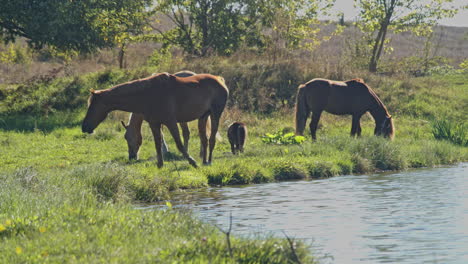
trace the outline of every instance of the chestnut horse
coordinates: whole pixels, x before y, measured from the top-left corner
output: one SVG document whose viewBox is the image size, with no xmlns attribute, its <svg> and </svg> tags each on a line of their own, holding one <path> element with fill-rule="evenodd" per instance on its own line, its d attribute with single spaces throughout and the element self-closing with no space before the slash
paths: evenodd
<svg viewBox="0 0 468 264">
<path fill-rule="evenodd" d="M 127 142 L 129 156 L 129 160 L 138 159 L 138 153 L 140 148 L 142 144 L 142 138 L 141 129 L 144 118 L 143 114 L 134 113 L 130 113 L 129 120 L 127 126 L 122 120 L 121 122 L 126 131 L 124 137 Z M 188 126 L 186 122 L 180 122 L 179 125 L 182 131 L 184 142 L 184 147 L 187 152 L 188 150 L 188 144 L 190 133 Z M 174 74 L 175 76 L 180 77 L 189 77 L 195 75 L 196 73 L 189 71 L 181 71 Z M 162 138 L 162 151 L 164 154 L 168 152 L 168 147 L 163 134 L 161 134 Z M 210 119 L 208 117 L 207 125 L 209 130 L 210 126 Z"/>
<path fill-rule="evenodd" d="M 149 123 L 154 137 L 157 155 L 157 167 L 163 167 L 162 144 L 161 125 L 165 125 L 172 135 L 178 149 L 193 167 L 197 167 L 195 160 L 187 153 L 181 141 L 177 123 L 182 122 L 187 122 L 198 119 L 199 136 L 202 143 L 203 157 L 203 164 L 210 164 L 212 160 L 212 155 L 216 142 L 216 136 L 220 118 L 225 107 L 229 92 L 222 78 L 208 74 L 200 74 L 189 77 L 182 78 L 166 73 L 162 73 L 150 77 L 121 84 L 105 90 L 91 91 L 87 113 L 82 124 L 82 132 L 91 133 L 104 120 L 111 111 L 120 110 L 134 113 L 143 114 L 145 120 Z M 208 139 L 206 135 L 206 124 L 209 115 L 211 119 L 211 131 L 209 141 L 209 156 L 207 160 Z"/>
<path fill-rule="evenodd" d="M 361 136 L 360 118 L 364 114 L 369 111 L 375 122 L 375 127 L 374 134 L 393 139 L 394 135 L 394 127 L 392 118 L 385 106 L 372 89 L 360 79 L 355 79 L 344 82 L 321 79 L 314 79 L 304 84 L 299 86 L 296 104 L 296 134 L 303 135 L 307 119 L 312 111 L 312 119 L 310 125 L 310 130 L 313 140 L 316 140 L 316 132 L 319 120 L 323 111 L 338 115 L 352 115 L 352 121 L 351 136 Z"/>
</svg>

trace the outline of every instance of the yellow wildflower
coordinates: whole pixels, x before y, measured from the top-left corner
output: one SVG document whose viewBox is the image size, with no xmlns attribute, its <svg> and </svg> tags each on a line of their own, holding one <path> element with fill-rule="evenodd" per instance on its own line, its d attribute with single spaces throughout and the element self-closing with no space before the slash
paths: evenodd
<svg viewBox="0 0 468 264">
<path fill-rule="evenodd" d="M 2 224 L 0 224 L 0 232 L 2 232 L 6 230 L 6 227 Z"/>
<path fill-rule="evenodd" d="M 5 221 L 5 226 L 7 226 L 7 227 L 12 225 L 12 221 L 8 219 L 8 220 Z"/>
<path fill-rule="evenodd" d="M 22 248 L 18 246 L 17 248 L 16 246 L 16 252 L 17 254 L 21 254 L 23 252 Z"/>
<path fill-rule="evenodd" d="M 39 228 L 39 232 L 43 233 L 46 232 L 46 227 L 42 226 Z"/>
</svg>

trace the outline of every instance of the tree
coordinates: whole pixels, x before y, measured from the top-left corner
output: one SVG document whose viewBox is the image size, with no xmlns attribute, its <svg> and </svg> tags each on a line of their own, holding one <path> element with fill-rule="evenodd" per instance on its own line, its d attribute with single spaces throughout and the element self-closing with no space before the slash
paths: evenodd
<svg viewBox="0 0 468 264">
<path fill-rule="evenodd" d="M 150 0 L 142 0 L 138 1 L 130 0 L 120 1 L 121 7 L 113 9 L 104 9 L 96 17 L 94 24 L 96 28 L 100 29 L 101 35 L 106 41 L 111 41 L 112 44 L 118 47 L 119 51 L 118 56 L 118 62 L 121 69 L 125 67 L 125 55 L 128 45 L 135 42 L 146 40 L 155 38 L 148 32 L 150 31 L 149 22 L 150 17 L 155 13 L 152 10 L 144 8 L 150 3 Z"/>
<path fill-rule="evenodd" d="M 319 23 L 318 15 L 331 6 L 334 0 L 225 0 L 162 0 L 158 8 L 161 13 L 175 24 L 175 28 L 166 31 L 156 28 L 167 42 L 181 46 L 188 53 L 201 56 L 205 56 L 211 51 L 224 55 L 230 55 L 242 45 L 249 46 L 255 46 L 261 49 L 268 45 L 273 48 L 275 54 L 276 48 L 283 45 L 287 48 L 295 48 L 302 47 L 306 48 L 315 47 L 319 41 L 317 36 L 321 28 L 313 26 Z"/>
<path fill-rule="evenodd" d="M 232 54 L 245 41 L 249 38 L 251 32 L 255 32 L 255 25 L 249 21 L 246 13 L 248 1 L 240 0 L 162 0 L 157 8 L 159 12 L 169 19 L 174 23 L 175 27 L 167 31 L 154 27 L 161 35 L 165 42 L 181 46 L 187 53 L 199 56 L 204 56 L 212 52 L 224 55 Z"/>
<path fill-rule="evenodd" d="M 135 25 L 140 24 L 132 22 L 138 12 L 144 12 L 145 8 L 152 1 L 148 0 L 102 0 L 98 1 L 92 0 L 73 1 L 67 0 L 41 1 L 31 0 L 0 0 L 0 38 L 7 42 L 13 41 L 18 37 L 24 37 L 32 47 L 39 49 L 46 45 L 54 47 L 62 51 L 69 51 L 90 52 L 99 48 L 112 47 L 116 45 L 116 36 L 127 30 Z M 104 27 L 102 20 L 106 13 L 110 15 L 119 14 L 117 19 L 112 20 L 113 31 Z"/>
<path fill-rule="evenodd" d="M 320 24 L 318 17 L 321 14 L 325 14 L 328 9 L 333 5 L 334 0 L 298 0 L 294 1 L 284 0 L 270 0 L 268 1 L 258 1 L 259 11 L 262 15 L 262 22 L 264 27 L 271 30 L 271 34 L 268 33 L 270 40 L 277 43 L 282 42 L 285 48 L 311 48 L 316 46 L 320 41 L 317 36 L 321 29 L 316 25 Z"/>
<path fill-rule="evenodd" d="M 272 49 L 274 60 L 279 49 L 283 48 L 286 50 L 299 48 L 308 49 L 312 49 L 318 46 L 324 40 L 329 38 L 327 36 L 319 37 L 320 27 L 317 25 L 321 23 L 318 18 L 320 14 L 326 14 L 328 9 L 333 5 L 334 0 L 298 0 L 294 1 L 286 0 L 271 0 L 267 1 L 258 1 L 257 5 L 260 13 L 262 16 L 261 20 L 264 28 L 269 30 L 264 32 L 264 36 L 268 41 Z"/>
<path fill-rule="evenodd" d="M 457 9 L 448 5 L 454 0 L 430 0 L 426 1 L 408 0 L 355 0 L 356 6 L 360 9 L 359 20 L 356 25 L 370 38 L 371 56 L 368 67 L 370 72 L 376 72 L 379 61 L 386 44 L 388 43 L 387 34 L 389 30 L 398 33 L 408 31 L 415 33 L 417 35 L 426 35 L 431 32 L 432 28 L 441 18 L 450 17 L 456 14 Z"/>
</svg>

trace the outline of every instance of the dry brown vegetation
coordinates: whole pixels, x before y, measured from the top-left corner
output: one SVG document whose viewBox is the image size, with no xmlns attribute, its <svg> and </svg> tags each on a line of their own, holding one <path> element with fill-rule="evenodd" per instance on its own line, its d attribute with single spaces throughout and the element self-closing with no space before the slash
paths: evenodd
<svg viewBox="0 0 468 264">
<path fill-rule="evenodd" d="M 30 51 L 24 41 L 20 41 L 15 44 L 14 49 L 25 54 L 27 61 L 20 63 L 0 63 L 0 84 L 9 84 L 22 83 L 38 76 L 54 74 L 58 77 L 65 76 L 74 76 L 86 73 L 100 71 L 105 69 L 118 67 L 117 56 L 119 50 L 115 49 L 102 50 L 94 54 L 78 57 L 68 61 L 63 60 L 60 56 L 53 57 L 45 51 L 35 52 Z M 348 65 L 352 56 L 357 57 L 363 64 L 367 62 L 367 58 L 362 54 L 357 54 L 356 50 L 360 39 L 360 34 L 356 28 L 348 26 L 341 35 L 335 36 L 328 41 L 324 42 L 313 52 L 301 51 L 296 51 L 285 56 L 281 59 L 291 64 L 300 64 L 304 62 L 310 66 L 314 64 L 326 75 L 332 78 L 339 79 L 345 77 L 344 71 L 356 72 L 356 65 Z M 432 45 L 428 55 L 430 58 L 439 56 L 448 59 L 443 62 L 456 67 L 459 63 L 468 58 L 468 28 L 460 27 L 439 26 L 435 30 L 431 41 Z M 412 56 L 423 57 L 426 39 L 406 33 L 395 35 L 390 35 L 393 52 L 384 55 L 383 62 L 385 70 L 392 72 L 394 68 L 401 68 L 401 64 L 394 64 L 404 58 Z M 148 60 L 154 52 L 159 50 L 160 45 L 156 43 L 146 42 L 129 45 L 125 64 L 127 69 L 134 69 L 148 64 Z M 179 58 L 180 63 L 174 63 L 178 60 L 172 60 L 173 64 L 169 65 L 158 65 L 155 70 L 164 71 L 178 71 L 184 69 L 200 71 L 200 68 L 184 68 L 183 66 L 194 66 L 206 63 L 206 59 L 201 60 L 202 63 L 191 64 L 187 57 L 183 57 L 180 50 L 173 50 L 173 55 Z M 272 61 L 268 54 L 258 56 L 246 50 L 241 50 L 234 55 L 231 61 L 249 62 L 254 58 L 263 60 L 268 63 Z M 333 30 L 334 25 L 324 26 L 323 34 L 328 34 Z M 9 45 L 0 45 L 0 53 L 6 52 L 13 47 Z"/>
</svg>

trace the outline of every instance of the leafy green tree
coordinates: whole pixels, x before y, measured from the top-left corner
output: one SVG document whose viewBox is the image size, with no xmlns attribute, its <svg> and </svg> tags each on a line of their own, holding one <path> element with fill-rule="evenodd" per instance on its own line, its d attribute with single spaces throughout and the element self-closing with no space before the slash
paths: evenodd
<svg viewBox="0 0 468 264">
<path fill-rule="evenodd" d="M 310 49 L 316 47 L 322 40 L 317 36 L 320 31 L 320 27 L 316 26 L 321 23 L 317 17 L 321 14 L 326 14 L 328 9 L 333 5 L 334 0 L 299 0 L 295 1 L 285 0 L 272 0 L 268 1 L 259 1 L 262 15 L 262 22 L 265 28 L 272 30 L 266 34 L 274 45 L 283 45 L 286 49 L 293 48 L 303 48 Z"/>
<path fill-rule="evenodd" d="M 187 53 L 199 56 L 205 56 L 212 52 L 224 55 L 232 54 L 235 51 L 244 43 L 254 43 L 259 36 L 259 30 L 253 18 L 249 16 L 249 6 L 252 0 L 162 0 L 157 8 L 159 12 L 172 21 L 175 27 L 169 30 L 164 31 L 157 27 L 154 27 L 161 35 L 163 39 L 166 43 L 174 44 L 182 47 Z"/>
<path fill-rule="evenodd" d="M 318 36 L 320 28 L 314 25 L 319 24 L 318 15 L 330 8 L 334 0 L 225 0 L 162 0 L 157 9 L 175 24 L 174 28 L 166 31 L 156 28 L 161 34 L 166 42 L 181 46 L 188 53 L 201 56 L 205 56 L 211 51 L 224 55 L 229 55 L 242 46 L 254 46 L 262 49 L 267 45 L 275 52 L 279 46 L 287 49 L 316 47 L 320 40 Z"/>
<path fill-rule="evenodd" d="M 381 55 L 389 41 L 387 34 L 390 30 L 394 33 L 407 32 L 412 32 L 417 35 L 426 35 L 430 33 L 433 27 L 441 18 L 450 17 L 456 14 L 457 9 L 449 4 L 454 0 L 430 0 L 426 1 L 408 0 L 355 0 L 355 5 L 359 8 L 360 12 L 359 16 L 360 20 L 356 24 L 367 36 L 370 40 L 371 56 L 368 67 L 370 72 L 376 72 Z"/>
<path fill-rule="evenodd" d="M 125 54 L 129 44 L 146 40 L 154 40 L 154 36 L 150 32 L 149 19 L 155 13 L 149 9 L 145 9 L 145 6 L 151 2 L 148 0 L 139 1 L 129 0 L 123 0 L 121 8 L 111 9 L 105 9 L 100 12 L 95 19 L 94 26 L 100 30 L 101 34 L 105 41 L 109 41 L 119 49 L 118 59 L 119 67 L 124 69 L 125 65 Z"/>
<path fill-rule="evenodd" d="M 121 32 L 131 32 L 143 24 L 135 21 L 140 18 L 140 13 L 145 12 L 145 8 L 150 4 L 151 0 L 83 0 L 79 1 L 61 0 L 46 1 L 28 0 L 0 0 L 0 38 L 7 42 L 13 41 L 18 37 L 24 37 L 33 48 L 41 48 L 46 45 L 65 51 L 91 52 L 99 48 L 112 47 L 126 34 Z M 108 18 L 108 23 L 101 21 Z"/>
</svg>

